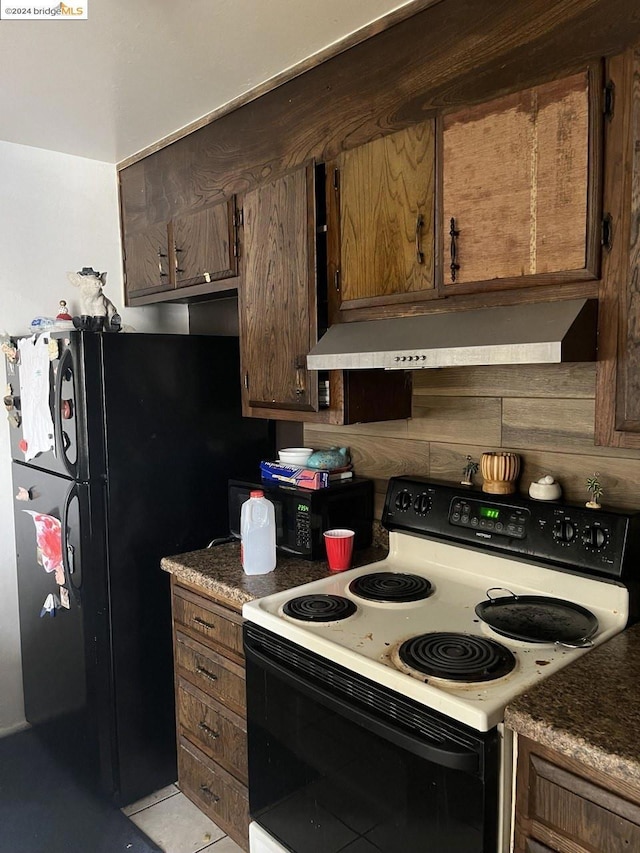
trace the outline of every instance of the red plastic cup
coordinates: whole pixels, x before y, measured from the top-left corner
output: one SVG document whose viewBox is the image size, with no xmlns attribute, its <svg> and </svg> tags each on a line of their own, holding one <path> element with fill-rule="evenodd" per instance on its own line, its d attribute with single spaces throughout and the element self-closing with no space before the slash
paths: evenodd
<svg viewBox="0 0 640 853">
<path fill-rule="evenodd" d="M 348 529 L 332 529 L 324 532 L 324 538 L 329 568 L 332 571 L 342 571 L 350 568 L 353 550 L 355 531 Z"/>
</svg>

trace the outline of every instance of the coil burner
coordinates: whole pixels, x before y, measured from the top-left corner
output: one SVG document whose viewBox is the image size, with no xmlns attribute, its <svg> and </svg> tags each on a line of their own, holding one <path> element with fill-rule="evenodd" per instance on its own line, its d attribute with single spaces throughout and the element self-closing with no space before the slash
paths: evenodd
<svg viewBox="0 0 640 853">
<path fill-rule="evenodd" d="M 356 604 L 350 600 L 341 596 L 322 594 L 312 594 L 294 598 L 286 602 L 283 606 L 283 613 L 291 618 L 301 621 L 310 622 L 331 622 L 345 619 L 354 614 L 357 609 Z"/>
<path fill-rule="evenodd" d="M 390 572 L 378 572 L 360 576 L 351 582 L 348 589 L 351 593 L 365 599 L 378 602 L 411 602 L 426 599 L 433 593 L 433 587 L 429 580 L 421 576 L 410 574 Z"/>
<path fill-rule="evenodd" d="M 511 651 L 499 643 L 490 639 L 474 635 L 440 632 L 415 636 L 401 644 L 397 652 L 399 661 L 416 677 L 425 676 L 458 682 L 482 682 L 489 681 L 505 676 L 514 669 L 516 660 Z"/>
</svg>

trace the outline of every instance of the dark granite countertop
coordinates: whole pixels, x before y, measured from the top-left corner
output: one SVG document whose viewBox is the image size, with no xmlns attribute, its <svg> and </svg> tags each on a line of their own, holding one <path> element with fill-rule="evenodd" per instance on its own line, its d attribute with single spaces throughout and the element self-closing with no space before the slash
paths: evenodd
<svg viewBox="0 0 640 853">
<path fill-rule="evenodd" d="M 519 697 L 506 708 L 505 723 L 518 733 L 542 744 L 561 754 L 580 761 L 617 779 L 640 784 L 640 703 L 637 698 L 640 681 L 640 625 L 636 625 L 590 652 Z"/>
<path fill-rule="evenodd" d="M 227 606 L 239 611 L 246 602 L 323 578 L 330 574 L 326 560 L 311 561 L 291 556 L 278 554 L 276 567 L 273 572 L 262 575 L 246 575 L 242 568 L 240 558 L 240 546 L 237 541 L 176 556 L 164 557 L 161 562 L 162 569 L 174 575 L 177 580 L 198 586 Z M 370 548 L 354 551 L 353 567 L 366 565 L 385 558 L 388 550 L 381 543 Z"/>
</svg>

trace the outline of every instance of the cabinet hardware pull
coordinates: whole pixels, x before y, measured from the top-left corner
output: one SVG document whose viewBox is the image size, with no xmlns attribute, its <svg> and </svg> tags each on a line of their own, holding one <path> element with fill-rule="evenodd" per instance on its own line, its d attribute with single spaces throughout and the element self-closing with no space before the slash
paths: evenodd
<svg viewBox="0 0 640 853">
<path fill-rule="evenodd" d="M 606 250 L 610 252 L 612 248 L 613 224 L 613 220 L 610 213 L 606 213 L 603 218 L 601 225 L 601 244 Z"/>
<path fill-rule="evenodd" d="M 420 214 L 418 214 L 416 220 L 415 238 L 416 260 L 417 264 L 424 264 L 424 254 L 421 250 L 421 231 L 423 224 L 423 216 Z"/>
<path fill-rule="evenodd" d="M 213 739 L 219 738 L 219 733 L 209 727 L 205 722 L 201 721 L 199 724 L 199 728 L 203 731 L 210 737 Z"/>
<path fill-rule="evenodd" d="M 163 271 L 162 259 L 167 257 L 167 254 L 162 252 L 162 247 L 159 247 L 157 252 L 158 262 L 158 266 L 159 274 L 160 278 L 168 276 L 167 272 Z"/>
<path fill-rule="evenodd" d="M 450 220 L 450 229 L 449 233 L 451 238 L 450 248 L 451 260 L 450 266 L 451 276 L 451 281 L 456 282 L 456 272 L 460 269 L 460 265 L 457 261 L 457 244 L 456 239 L 461 232 L 455 228 L 455 220 L 452 216 Z"/>
<path fill-rule="evenodd" d="M 214 682 L 218 680 L 218 676 L 212 673 L 205 668 L 197 664 L 196 667 L 196 671 L 197 673 Z"/>
<path fill-rule="evenodd" d="M 199 617 L 193 617 L 192 621 L 208 629 L 215 629 L 215 624 L 210 623 L 206 621 Z"/>
<path fill-rule="evenodd" d="M 615 91 L 615 84 L 610 79 L 604 87 L 603 108 L 603 113 L 606 118 L 610 120 L 613 118 L 614 111 Z"/>
<path fill-rule="evenodd" d="M 179 268 L 178 261 L 178 253 L 182 253 L 183 249 L 179 248 L 174 244 L 175 267 L 175 272 L 178 273 L 183 273 L 185 269 Z"/>
<path fill-rule="evenodd" d="M 341 285 L 341 277 L 340 270 L 336 270 L 334 276 L 334 280 L 335 290 L 340 293 Z"/>
<path fill-rule="evenodd" d="M 249 377 L 248 372 L 245 372 L 244 379 L 244 386 L 246 390 L 249 390 Z"/>
<path fill-rule="evenodd" d="M 208 786 L 201 784 L 200 787 L 200 791 L 204 794 L 211 798 L 215 802 L 220 802 L 220 797 L 212 792 Z"/>
</svg>

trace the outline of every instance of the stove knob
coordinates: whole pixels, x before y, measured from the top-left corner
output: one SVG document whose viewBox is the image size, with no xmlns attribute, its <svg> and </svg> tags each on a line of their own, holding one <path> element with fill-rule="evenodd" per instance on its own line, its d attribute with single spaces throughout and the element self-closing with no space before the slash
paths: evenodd
<svg viewBox="0 0 640 853">
<path fill-rule="evenodd" d="M 576 533 L 576 529 L 573 523 L 568 520 L 560 520 L 556 522 L 553 531 L 553 536 L 556 541 L 565 544 L 569 544 L 575 539 Z"/>
<path fill-rule="evenodd" d="M 432 500 L 429 494 L 425 493 L 421 493 L 415 500 L 414 503 L 414 511 L 419 515 L 425 515 L 431 510 L 432 506 Z"/>
<path fill-rule="evenodd" d="M 607 530 L 598 526 L 589 525 L 584 529 L 582 538 L 584 545 L 596 549 L 601 549 L 607 542 Z"/>
<path fill-rule="evenodd" d="M 397 496 L 395 500 L 395 507 L 399 510 L 404 512 L 408 510 L 411 506 L 412 502 L 412 498 L 411 493 L 407 490 L 402 490 Z"/>
</svg>

